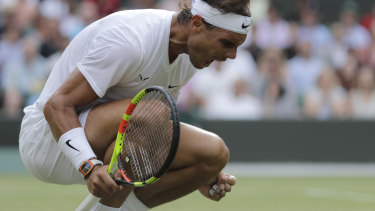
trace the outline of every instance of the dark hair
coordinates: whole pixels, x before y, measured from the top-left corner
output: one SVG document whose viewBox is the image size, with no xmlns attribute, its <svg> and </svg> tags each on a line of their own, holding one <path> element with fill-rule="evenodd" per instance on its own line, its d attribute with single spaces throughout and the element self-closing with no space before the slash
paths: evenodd
<svg viewBox="0 0 375 211">
<path fill-rule="evenodd" d="M 204 1 L 213 7 L 218 9 L 219 10 L 224 13 L 234 13 L 245 16 L 249 16 L 250 18 L 251 14 L 249 8 L 249 0 L 202 0 Z M 185 25 L 189 24 L 191 19 L 193 16 L 191 12 L 191 7 L 186 1 L 182 0 L 180 0 L 180 8 L 182 9 L 179 13 L 177 17 L 177 18 L 178 23 Z M 212 25 L 204 21 L 206 28 L 213 28 L 216 27 Z"/>
<path fill-rule="evenodd" d="M 224 13 L 234 13 L 245 16 L 249 16 L 250 18 L 251 14 L 249 8 L 249 0 L 202 0 L 204 1 L 213 7 L 216 8 Z"/>
</svg>

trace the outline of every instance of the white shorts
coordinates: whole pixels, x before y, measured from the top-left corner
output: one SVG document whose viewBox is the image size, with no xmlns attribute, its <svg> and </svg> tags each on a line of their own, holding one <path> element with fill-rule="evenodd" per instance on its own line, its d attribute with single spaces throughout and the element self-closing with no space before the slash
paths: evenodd
<svg viewBox="0 0 375 211">
<path fill-rule="evenodd" d="M 43 112 L 32 106 L 25 108 L 25 115 L 22 121 L 19 142 L 19 147 L 21 158 L 26 168 L 35 176 L 42 181 L 50 183 L 63 184 L 86 184 L 86 182 L 82 176 L 74 167 L 64 154 L 59 149 L 56 141 L 44 116 Z M 79 120 L 83 128 L 84 127 L 88 114 L 93 106 L 82 111 L 79 115 Z"/>
<path fill-rule="evenodd" d="M 37 109 L 33 106 L 25 107 L 25 115 L 22 121 L 19 142 L 19 147 L 21 158 L 26 168 L 37 178 L 45 182 L 59 184 L 82 184 L 86 185 L 86 182 L 83 177 L 74 167 L 68 159 L 59 149 L 56 141 L 44 116 L 43 112 Z M 134 211 L 138 211 L 148 210 L 148 208 L 137 198 L 133 192 L 130 193 L 120 210 Z M 88 114 L 96 104 L 94 104 L 81 112 L 78 117 L 83 128 L 85 125 Z"/>
<path fill-rule="evenodd" d="M 132 191 L 128 196 L 126 200 L 121 207 L 120 211 L 146 211 L 150 209 L 144 205 L 137 197 L 134 193 L 134 191 Z"/>
</svg>

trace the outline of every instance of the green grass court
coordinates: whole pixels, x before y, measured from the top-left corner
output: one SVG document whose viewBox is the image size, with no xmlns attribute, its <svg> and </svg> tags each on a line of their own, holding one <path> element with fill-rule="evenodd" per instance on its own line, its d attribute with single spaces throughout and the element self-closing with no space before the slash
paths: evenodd
<svg viewBox="0 0 375 211">
<path fill-rule="evenodd" d="M 276 178 L 268 177 L 264 178 L 250 177 L 240 177 L 237 184 L 229 195 L 220 202 L 213 202 L 206 199 L 197 192 L 174 202 L 159 207 L 152 210 L 159 211 L 258 211 L 375 211 L 375 178 L 367 178 L 365 177 L 355 178 Z M 63 186 L 43 183 L 28 174 L 22 173 L 18 175 L 4 173 L 0 175 L 0 210 L 8 211 L 29 210 L 27 211 L 60 210 L 73 210 L 87 194 L 86 187 L 78 185 L 70 186 Z"/>
<path fill-rule="evenodd" d="M 176 201 L 166 204 L 154 209 L 156 211 L 375 211 L 375 177 L 270 177 L 254 177 L 239 177 L 236 186 L 234 186 L 232 192 L 220 202 L 214 202 L 207 199 L 196 192 Z M 14 147 L 6 148 L 2 147 L 0 151 L 0 211 L 19 211 L 23 210 L 34 211 L 65 211 L 74 210 L 87 194 L 86 186 L 80 185 L 74 185 L 66 186 L 43 183 L 26 172 L 18 153 L 18 149 Z"/>
</svg>

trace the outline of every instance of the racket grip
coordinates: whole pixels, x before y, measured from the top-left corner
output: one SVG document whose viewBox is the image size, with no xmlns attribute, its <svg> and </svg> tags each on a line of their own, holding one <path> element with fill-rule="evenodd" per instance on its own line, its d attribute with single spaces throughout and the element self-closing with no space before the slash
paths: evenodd
<svg viewBox="0 0 375 211">
<path fill-rule="evenodd" d="M 86 197 L 81 203 L 75 210 L 76 211 L 90 211 L 93 206 L 101 199 L 97 197 L 96 197 L 90 193 L 88 194 L 90 195 L 86 196 Z"/>
<path fill-rule="evenodd" d="M 115 181 L 117 185 L 126 185 L 129 184 L 124 181 L 124 180 L 117 178 L 115 178 L 114 181 Z"/>
</svg>

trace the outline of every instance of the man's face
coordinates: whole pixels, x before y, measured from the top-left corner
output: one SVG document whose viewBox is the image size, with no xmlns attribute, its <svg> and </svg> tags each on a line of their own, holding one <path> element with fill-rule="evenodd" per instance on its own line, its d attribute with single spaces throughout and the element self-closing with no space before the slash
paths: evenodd
<svg viewBox="0 0 375 211">
<path fill-rule="evenodd" d="M 204 28 L 202 31 L 194 33 L 194 35 L 190 37 L 187 44 L 188 48 L 188 52 L 191 62 L 196 68 L 201 69 L 210 65 L 214 61 L 224 61 L 228 58 L 235 59 L 238 46 L 242 44 L 246 40 L 246 35 L 233 32 L 216 27 L 211 29 Z"/>
</svg>

